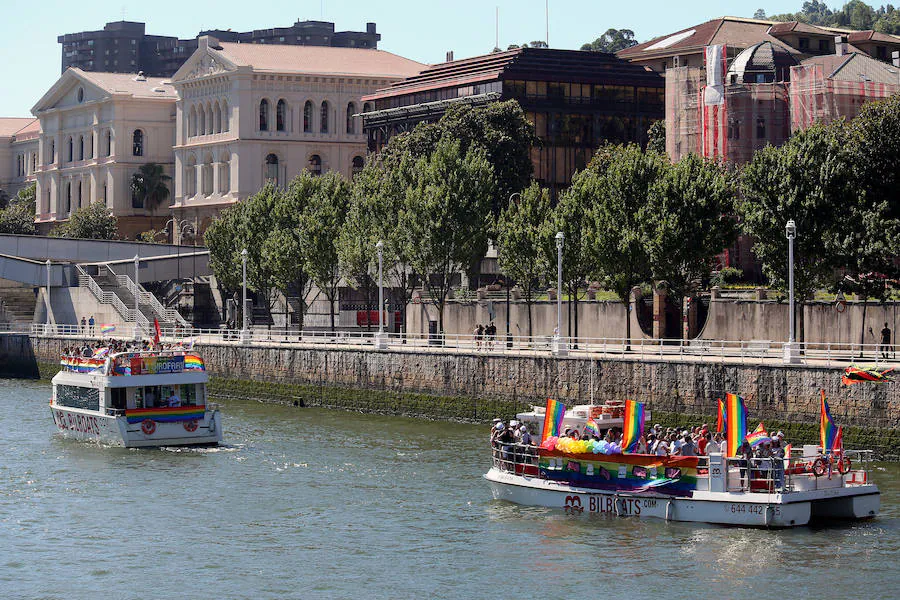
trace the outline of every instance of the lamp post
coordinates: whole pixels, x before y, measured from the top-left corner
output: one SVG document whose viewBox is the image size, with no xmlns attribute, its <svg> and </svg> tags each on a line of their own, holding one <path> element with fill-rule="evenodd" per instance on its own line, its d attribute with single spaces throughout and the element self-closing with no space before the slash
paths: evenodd
<svg viewBox="0 0 900 600">
<path fill-rule="evenodd" d="M 567 354 L 567 350 L 566 345 L 561 335 L 562 310 L 561 306 L 562 290 L 562 254 L 564 243 L 564 235 L 562 231 L 558 231 L 555 236 L 557 251 L 557 315 L 557 323 L 551 348 L 553 354 L 559 356 L 563 356 Z"/>
<path fill-rule="evenodd" d="M 46 293 L 46 321 L 45 334 L 48 335 L 51 333 L 51 316 L 50 298 L 51 276 L 51 262 L 48 258 L 45 263 L 46 267 L 47 282 Z"/>
<path fill-rule="evenodd" d="M 375 349 L 385 349 L 387 346 L 387 341 L 384 330 L 384 313 L 383 276 L 383 241 L 379 240 L 375 246 L 377 252 L 378 262 L 378 274 L 379 296 L 378 317 L 379 329 L 374 340 Z"/>
<path fill-rule="evenodd" d="M 246 248 L 241 250 L 242 266 L 242 305 L 241 309 L 242 315 L 242 325 L 240 337 L 241 343 L 247 343 L 249 339 L 247 324 L 247 258 L 248 252 Z"/>
<path fill-rule="evenodd" d="M 133 336 L 136 341 L 140 340 L 142 336 L 138 325 L 139 305 L 139 267 L 140 259 L 138 253 L 134 257 L 134 312 L 135 310 L 134 319 L 134 332 Z"/>
<path fill-rule="evenodd" d="M 785 230 L 788 243 L 788 275 L 789 297 L 789 339 L 784 349 L 784 360 L 785 364 L 795 364 L 800 362 L 799 350 L 795 338 L 795 313 L 794 290 L 794 260 L 793 243 L 796 236 L 796 225 L 793 220 L 789 220 L 786 225 Z"/>
</svg>

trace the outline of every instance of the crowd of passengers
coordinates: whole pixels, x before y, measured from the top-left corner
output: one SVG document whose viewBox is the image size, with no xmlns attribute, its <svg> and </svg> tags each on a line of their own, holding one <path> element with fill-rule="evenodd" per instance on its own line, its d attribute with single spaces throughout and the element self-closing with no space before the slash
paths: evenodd
<svg viewBox="0 0 900 600">
<path fill-rule="evenodd" d="M 707 423 L 688 430 L 683 430 L 679 433 L 675 428 L 670 427 L 664 430 L 660 424 L 655 424 L 647 434 L 641 436 L 635 453 L 662 456 L 704 456 L 710 454 L 724 454 L 726 450 L 726 442 L 724 434 L 720 432 L 712 433 Z M 497 417 L 493 422 L 490 439 L 493 446 L 497 447 L 505 445 L 519 444 L 529 446 L 535 446 L 541 443 L 529 431 L 526 425 L 516 420 L 510 420 L 506 425 Z M 779 431 L 770 440 L 760 444 L 755 449 L 745 440 L 738 450 L 739 457 L 746 460 L 757 458 L 785 458 L 785 448 L 784 433 Z M 623 437 L 621 428 L 609 428 L 603 437 L 574 429 L 565 429 L 564 436 L 574 439 L 604 441 L 608 443 L 621 445 Z"/>
<path fill-rule="evenodd" d="M 80 357 L 89 358 L 103 356 L 110 354 L 133 352 L 148 352 L 158 350 L 180 350 L 184 348 L 179 344 L 162 344 L 156 347 L 149 341 L 138 342 L 111 339 L 109 340 L 100 340 L 93 343 L 87 342 L 83 344 L 63 348 L 62 353 L 63 357 Z"/>
</svg>

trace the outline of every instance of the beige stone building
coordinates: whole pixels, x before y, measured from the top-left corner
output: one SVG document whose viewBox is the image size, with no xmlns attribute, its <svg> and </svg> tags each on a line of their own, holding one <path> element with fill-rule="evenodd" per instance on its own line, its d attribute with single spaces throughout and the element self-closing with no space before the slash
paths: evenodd
<svg viewBox="0 0 900 600">
<path fill-rule="evenodd" d="M 305 168 L 317 173 L 334 170 L 348 177 L 363 166 L 366 153 L 366 138 L 356 114 L 363 112 L 361 97 L 420 71 L 425 65 L 379 50 L 370 49 L 226 43 L 211 36 L 201 36 L 198 49 L 171 79 L 178 94 L 175 151 L 175 187 L 173 209 L 176 218 L 195 223 L 201 234 L 219 211 L 257 192 L 269 181 L 283 187 Z"/>
<path fill-rule="evenodd" d="M 120 235 L 129 238 L 152 228 L 162 229 L 170 216 L 168 202 L 158 206 L 143 206 L 140 200 L 131 196 L 131 178 L 144 163 L 159 163 L 172 176 L 175 129 L 176 90 L 168 80 L 135 74 L 84 72 L 76 68 L 69 68 L 31 110 L 40 122 L 36 176 L 36 222 L 41 233 L 46 233 L 57 223 L 67 220 L 73 211 L 97 201 L 104 201 L 118 218 Z"/>
<path fill-rule="evenodd" d="M 38 163 L 38 141 L 40 130 L 40 124 L 38 120 L 33 118 L 0 118 L 0 190 L 10 197 L 15 196 L 19 190 L 26 186 L 34 179 Z"/>
</svg>

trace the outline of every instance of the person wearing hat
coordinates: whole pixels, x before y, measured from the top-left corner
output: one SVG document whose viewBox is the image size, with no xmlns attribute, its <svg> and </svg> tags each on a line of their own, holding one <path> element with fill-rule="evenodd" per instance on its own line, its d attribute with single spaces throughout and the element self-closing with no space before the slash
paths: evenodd
<svg viewBox="0 0 900 600">
<path fill-rule="evenodd" d="M 491 432 L 490 440 L 493 446 L 499 436 L 505 429 L 502 422 L 498 419 L 493 425 Z"/>
<path fill-rule="evenodd" d="M 520 431 L 520 443 L 523 445 L 533 445 L 532 437 L 525 424 L 522 424 L 519 429 Z"/>
</svg>

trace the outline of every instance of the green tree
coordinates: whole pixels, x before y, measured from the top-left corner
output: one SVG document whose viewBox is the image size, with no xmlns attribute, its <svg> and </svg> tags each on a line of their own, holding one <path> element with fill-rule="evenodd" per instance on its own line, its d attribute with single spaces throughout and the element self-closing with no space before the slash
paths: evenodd
<svg viewBox="0 0 900 600">
<path fill-rule="evenodd" d="M 598 150 L 588 167 L 573 179 L 572 193 L 583 196 L 581 202 L 589 208 L 586 246 L 596 278 L 604 280 L 606 287 L 616 293 L 626 312 L 626 340 L 630 340 L 631 334 L 629 309 L 632 288 L 650 278 L 651 268 L 646 238 L 646 219 L 651 218 L 645 206 L 652 186 L 662 175 L 668 165 L 666 157 L 656 153 L 643 153 L 638 145 L 630 144 L 626 146 L 607 146 Z"/>
<path fill-rule="evenodd" d="M 150 209 L 158 208 L 169 197 L 170 193 L 167 184 L 172 178 L 164 172 L 162 165 L 152 162 L 141 165 L 138 172 L 132 175 L 131 188 L 133 197 L 140 202 L 141 206 Z"/>
<path fill-rule="evenodd" d="M 340 280 L 339 261 L 337 250 L 337 241 L 345 218 L 350 196 L 350 185 L 339 173 L 329 172 L 317 178 L 314 192 L 307 200 L 306 208 L 301 217 L 299 227 L 299 236 L 306 248 L 304 255 L 304 268 L 329 303 L 331 331 L 335 330 L 335 319 L 334 304 L 337 298 Z"/>
<path fill-rule="evenodd" d="M 562 258 L 563 284 L 569 299 L 570 319 L 574 316 L 574 336 L 577 340 L 579 332 L 578 304 L 584 293 L 587 278 L 593 269 L 589 259 L 590 255 L 586 246 L 589 224 L 588 208 L 591 197 L 581 188 L 577 189 L 569 188 L 563 192 L 546 225 L 546 237 L 552 240 L 560 230 L 564 235 L 564 241 Z M 547 246 L 547 259 L 551 273 L 557 260 L 557 252 L 554 241 Z"/>
<path fill-rule="evenodd" d="M 614 53 L 624 49 L 632 47 L 638 44 L 633 31 L 629 29 L 618 29 L 610 28 L 603 34 L 592 42 L 583 44 L 580 49 L 583 51 L 592 51 L 599 52 Z"/>
<path fill-rule="evenodd" d="M 723 166 L 690 153 L 677 164 L 666 167 L 652 185 L 645 210 L 647 214 L 646 225 L 647 245 L 654 279 L 667 281 L 676 299 L 692 295 L 704 277 L 708 277 L 714 256 L 735 242 L 737 235 L 737 224 L 734 217 L 735 191 L 731 177 Z"/>
<path fill-rule="evenodd" d="M 766 13 L 764 9 L 761 8 L 756 10 L 753 16 L 754 19 L 759 19 L 763 20 L 766 19 Z"/>
<path fill-rule="evenodd" d="M 491 203 L 496 193 L 493 170 L 484 150 L 473 145 L 467 152 L 463 152 L 461 141 L 448 138 L 440 140 L 430 156 L 418 159 L 410 171 L 412 179 L 405 191 L 404 204 L 398 216 L 398 227 L 402 229 L 410 266 L 418 273 L 429 293 L 430 301 L 437 307 L 440 332 L 444 333 L 444 310 L 453 275 L 482 257 L 487 247 L 487 237 Z"/>
<path fill-rule="evenodd" d="M 159 231 L 161 230 L 151 229 L 140 233 L 136 236 L 135 240 L 140 242 L 149 243 L 159 244 L 166 243 L 165 239 L 160 240 L 160 234 L 164 234 L 167 232 L 165 230 Z"/>
<path fill-rule="evenodd" d="M 340 272 L 351 286 L 365 295 L 367 314 L 372 311 L 374 304 L 373 298 L 378 284 L 376 280 L 377 272 L 376 245 L 380 239 L 382 231 L 379 212 L 380 198 L 376 195 L 370 193 L 371 187 L 357 183 L 362 176 L 368 180 L 373 168 L 365 169 L 354 178 L 351 187 L 350 199 L 346 217 L 337 240 L 337 253 Z M 367 320 L 367 328 L 371 330 L 371 324 Z M 377 309 L 382 312 L 385 308 L 381 306 Z"/>
<path fill-rule="evenodd" d="M 26 235 L 33 235 L 35 231 L 34 221 L 35 215 L 35 184 L 31 185 L 19 191 L 17 195 L 0 211 L 0 233 Z"/>
<path fill-rule="evenodd" d="M 838 243 L 842 228 L 847 222 L 853 172 L 847 149 L 847 128 L 842 120 L 830 125 L 816 125 L 797 133 L 779 148 L 769 146 L 757 152 L 741 173 L 742 199 L 739 206 L 745 232 L 754 237 L 754 252 L 761 263 L 764 274 L 775 287 L 786 290 L 788 245 L 784 225 L 791 219 L 797 224 L 797 234 L 794 244 L 794 278 L 795 296 L 800 301 L 811 299 L 815 290 L 833 283 L 833 271 L 840 266 Z M 803 324 L 801 311 L 799 340 L 803 340 Z"/>
<path fill-rule="evenodd" d="M 504 274 L 516 280 L 526 302 L 528 322 L 528 336 L 533 337 L 532 307 L 535 292 L 549 270 L 546 248 L 553 244 L 548 237 L 546 223 L 550 215 L 550 199 L 549 192 L 539 186 L 535 181 L 521 193 L 520 201 L 511 203 L 503 212 L 498 223 L 498 256 L 500 268 Z"/>
<path fill-rule="evenodd" d="M 658 120 L 653 122 L 647 132 L 648 136 L 647 150 L 662 154 L 666 154 L 666 127 L 665 120 Z"/>
<path fill-rule="evenodd" d="M 51 232 L 52 237 L 87 239 L 110 240 L 117 239 L 117 219 L 103 201 L 98 201 L 74 211 L 66 222 L 60 225 Z"/>
</svg>

